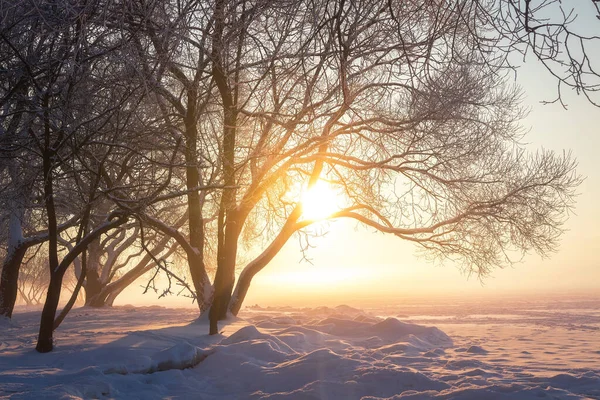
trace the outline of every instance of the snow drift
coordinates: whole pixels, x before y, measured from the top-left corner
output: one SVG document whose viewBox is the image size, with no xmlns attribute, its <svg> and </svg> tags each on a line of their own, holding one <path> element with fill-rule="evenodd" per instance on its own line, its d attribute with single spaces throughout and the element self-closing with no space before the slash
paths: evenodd
<svg viewBox="0 0 600 400">
<path fill-rule="evenodd" d="M 479 329 L 488 329 L 478 335 L 471 335 L 474 326 L 469 319 L 462 328 L 457 319 L 444 326 L 454 331 L 453 339 L 439 328 L 384 317 L 345 306 L 336 308 L 300 309 L 250 309 L 224 326 L 222 335 L 207 337 L 206 321 L 195 321 L 194 310 L 156 308 L 76 309 L 57 333 L 58 341 L 55 352 L 40 355 L 33 350 L 38 313 L 18 314 L 11 323 L 3 323 L 0 344 L 0 399 L 86 399 L 90 398 L 141 399 L 220 399 L 224 398 L 251 399 L 534 399 L 540 398 L 567 399 L 600 398 L 600 375 L 597 368 L 590 368 L 581 357 L 562 369 L 530 361 L 537 355 L 561 357 L 547 354 L 581 340 L 590 346 L 596 345 L 588 329 L 600 323 L 588 315 L 584 329 L 578 330 L 573 320 L 569 326 L 568 342 L 559 327 L 543 344 L 544 352 L 540 352 L 532 342 L 522 340 L 540 332 L 541 319 L 535 319 L 535 329 L 528 335 L 499 334 L 507 326 L 475 325 Z M 588 351 L 589 362 L 600 358 L 599 354 Z"/>
</svg>

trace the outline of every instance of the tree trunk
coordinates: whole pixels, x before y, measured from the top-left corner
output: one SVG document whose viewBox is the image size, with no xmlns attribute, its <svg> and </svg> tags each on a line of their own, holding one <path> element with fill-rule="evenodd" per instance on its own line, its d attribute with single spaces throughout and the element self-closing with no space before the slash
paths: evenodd
<svg viewBox="0 0 600 400">
<path fill-rule="evenodd" d="M 119 279 L 108 284 L 103 287 L 98 295 L 98 299 L 106 306 L 113 306 L 115 299 L 120 293 L 137 279 L 153 267 L 151 257 L 146 253 L 143 258 L 131 269 L 121 276 Z M 166 234 L 151 252 L 156 257 L 171 238 Z M 198 268 L 202 272 L 203 282 L 207 282 L 210 289 L 210 283 L 202 263 Z M 166 258 L 176 251 L 177 244 L 171 246 L 167 253 L 162 256 Z M 185 220 L 185 218 L 181 218 L 176 225 L 178 228 Z M 200 313 L 204 311 L 200 303 Z M 189 255 L 188 260 L 193 259 Z M 193 264 L 190 268 L 194 268 Z"/>
<path fill-rule="evenodd" d="M 41 318 L 40 327 L 36 349 L 39 353 L 44 353 L 52 351 L 53 347 L 53 339 L 54 323 L 56 312 L 60 298 L 63 275 L 58 272 L 51 275 L 50 282 Z"/>
<path fill-rule="evenodd" d="M 0 278 L 0 314 L 11 319 L 18 291 L 18 279 L 20 267 L 26 252 L 29 247 L 24 240 L 22 226 L 25 213 L 23 205 L 15 202 L 10 205 L 10 214 L 8 232 L 8 245 L 6 257 L 4 261 Z M 16 175 L 14 168 L 10 168 L 11 177 L 14 179 Z"/>
<path fill-rule="evenodd" d="M 54 326 L 54 321 L 57 308 L 60 297 L 63 277 L 67 269 L 82 252 L 85 251 L 92 241 L 113 228 L 116 228 L 126 223 L 128 218 L 126 214 L 122 214 L 118 216 L 109 216 L 107 221 L 82 238 L 77 244 L 63 259 L 59 265 L 56 252 L 49 253 L 50 265 L 56 265 L 51 270 L 50 284 L 48 290 L 46 300 L 42 314 L 38 339 L 38 344 L 35 348 L 40 352 L 47 352 L 52 351 L 53 347 L 52 340 L 52 334 Z M 83 225 L 87 224 L 86 217 L 82 223 Z M 49 240 L 52 242 L 52 235 Z"/>
<path fill-rule="evenodd" d="M 232 314 L 237 316 L 242 305 L 244 301 L 250 286 L 252 280 L 256 272 L 250 271 L 243 271 L 239 278 L 237 283 L 233 294 L 230 301 L 229 310 Z"/>
<path fill-rule="evenodd" d="M 84 282 L 85 296 L 85 306 L 96 307 L 101 307 L 105 304 L 103 300 L 100 296 L 102 291 L 106 285 L 104 285 L 100 277 L 101 268 L 100 267 L 102 253 L 102 249 L 100 247 L 100 236 L 98 238 L 92 241 L 88 247 L 87 252 L 87 260 L 86 277 Z"/>
<path fill-rule="evenodd" d="M 31 193 L 31 187 L 20 179 L 19 167 L 17 165 L 15 159 L 10 156 L 7 159 L 8 170 L 12 184 L 16 190 L 9 199 L 9 207 L 10 215 L 8 233 L 8 251 L 5 259 L 3 263 L 0 279 L 0 315 L 11 319 L 18 291 L 18 277 L 21 264 L 25 254 L 29 246 L 24 245 L 22 226 L 25 213 L 25 205 Z M 22 120 L 25 103 L 22 101 L 18 101 L 16 110 L 20 110 L 13 115 L 5 132 L 6 137 L 10 138 L 16 133 Z M 26 84 L 18 91 L 23 95 L 26 91 Z"/>
<path fill-rule="evenodd" d="M 102 285 L 99 281 L 95 281 L 97 282 L 89 286 L 90 292 L 86 287 L 86 293 L 84 305 L 90 307 L 96 307 L 98 308 L 108 306 L 112 306 L 112 302 L 115 300 L 109 302 L 108 300 L 115 291 L 114 298 L 127 286 L 119 287 L 120 286 Z M 94 282 L 94 277 L 93 279 L 89 282 Z"/>
<path fill-rule="evenodd" d="M 36 348 L 40 353 L 50 352 L 53 348 L 53 340 L 54 320 L 60 296 L 63 276 L 65 271 L 59 271 L 58 254 L 58 232 L 57 221 L 53 190 L 53 167 L 52 163 L 54 154 L 51 144 L 51 131 L 49 119 L 48 103 L 49 95 L 47 94 L 43 98 L 44 116 L 44 145 L 43 158 L 44 198 L 48 224 L 48 261 L 50 273 L 50 283 L 48 289 L 46 300 L 42 314 L 38 342 Z"/>
<path fill-rule="evenodd" d="M 301 206 L 297 206 L 292 212 L 280 232 L 266 249 L 262 253 L 246 266 L 240 275 L 229 304 L 229 309 L 232 314 L 237 315 L 242 305 L 252 280 L 254 276 L 264 268 L 279 252 L 293 234 L 299 229 L 301 229 L 310 224 L 310 221 L 297 222 L 302 212 Z"/>
<path fill-rule="evenodd" d="M 95 269 L 89 269 L 86 274 L 86 278 L 84 287 L 85 289 L 85 306 L 96 307 L 100 307 L 104 306 L 104 299 L 102 295 L 102 291 L 104 288 L 101 282 Z"/>
<path fill-rule="evenodd" d="M 202 204 L 200 194 L 196 189 L 201 183 L 201 178 L 198 169 L 199 158 L 197 146 L 198 135 L 197 122 L 197 97 L 196 87 L 188 88 L 187 114 L 184 121 L 185 125 L 185 130 L 186 148 L 185 152 L 186 166 L 186 177 L 188 212 L 189 243 L 195 250 L 195 254 L 188 254 L 188 265 L 200 311 L 201 313 L 207 296 L 206 289 L 206 282 L 207 276 L 204 261 L 204 239 L 205 241 L 204 223 L 202 211 Z"/>
<path fill-rule="evenodd" d="M 233 211 L 229 215 L 225 237 L 225 241 L 215 277 L 214 286 L 214 296 L 209 315 L 210 326 L 209 335 L 218 334 L 218 321 L 225 319 L 228 307 L 231 297 L 235 281 L 235 271 L 237 251 L 237 243 L 239 235 L 239 231 L 237 228 L 237 222 L 233 217 Z"/>
<path fill-rule="evenodd" d="M 213 295 L 212 286 L 206 272 L 203 257 L 199 256 L 194 256 L 192 257 L 188 257 L 188 260 L 190 271 L 195 271 L 197 276 L 194 280 L 194 288 L 196 292 L 196 298 L 200 313 L 202 313 L 208 309 L 212 303 Z"/>
<path fill-rule="evenodd" d="M 55 318 L 53 329 L 57 329 L 60 325 L 68 313 L 69 313 L 76 301 L 84 280 L 87 272 L 87 268 L 86 251 L 83 251 L 81 259 L 81 270 L 75 287 L 71 296 L 69 300 L 58 316 Z"/>
<path fill-rule="evenodd" d="M 19 271 L 22 261 L 27 250 L 27 246 L 20 246 L 10 251 L 5 260 L 2 268 L 2 272 L 0 278 L 0 315 L 11 319 L 18 291 L 18 279 Z"/>
<path fill-rule="evenodd" d="M 227 70 L 222 53 L 225 48 L 223 34 L 225 23 L 225 1 L 217 0 L 214 6 L 214 28 L 212 39 L 211 57 L 213 61 L 212 74 L 223 104 L 223 152 L 222 156 L 224 189 L 222 194 L 219 211 L 218 225 L 217 268 L 215 276 L 213 302 L 210 309 L 209 316 L 210 326 L 209 335 L 218 334 L 218 321 L 225 318 L 235 279 L 235 268 L 237 252 L 237 243 L 241 227 L 237 225 L 239 221 L 236 210 L 235 148 L 236 144 L 238 86 L 231 88 L 228 81 Z M 238 42 L 238 63 L 241 55 L 241 45 L 244 35 L 241 35 Z M 236 74 L 234 81 L 237 82 L 239 78 Z"/>
<path fill-rule="evenodd" d="M 114 302 L 117 297 L 122 291 L 126 286 L 122 287 L 117 288 L 109 293 L 106 298 L 105 304 L 107 305 L 105 306 L 112 307 L 114 304 Z"/>
</svg>

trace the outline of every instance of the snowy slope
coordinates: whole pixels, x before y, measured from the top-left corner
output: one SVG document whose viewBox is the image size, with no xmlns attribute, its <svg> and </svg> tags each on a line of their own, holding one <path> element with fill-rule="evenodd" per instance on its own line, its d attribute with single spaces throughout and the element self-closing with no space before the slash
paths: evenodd
<svg viewBox="0 0 600 400">
<path fill-rule="evenodd" d="M 471 310 L 456 312 L 449 306 L 426 309 L 396 309 L 403 317 L 387 317 L 392 309 L 363 311 L 346 306 L 305 309 L 255 307 L 244 311 L 240 318 L 232 318 L 224 324 L 222 335 L 207 337 L 207 321 L 195 320 L 196 310 L 155 307 L 100 309 L 75 309 L 58 331 L 55 352 L 39 355 L 34 349 L 39 312 L 18 313 L 13 321 L 0 321 L 0 398 L 20 399 L 101 398 L 132 399 L 283 399 L 540 399 L 600 398 L 600 316 L 597 302 L 585 310 L 529 309 L 531 305 L 521 305 L 520 310 Z M 441 329 L 429 326 L 432 321 Z"/>
</svg>

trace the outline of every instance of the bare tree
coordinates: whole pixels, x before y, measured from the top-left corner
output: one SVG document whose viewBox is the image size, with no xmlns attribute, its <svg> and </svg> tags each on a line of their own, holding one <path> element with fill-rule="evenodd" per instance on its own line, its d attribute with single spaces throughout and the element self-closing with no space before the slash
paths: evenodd
<svg viewBox="0 0 600 400">
<path fill-rule="evenodd" d="M 329 217 L 350 219 L 415 242 L 433 256 L 462 259 L 466 268 L 481 274 L 511 261 L 503 255 L 512 250 L 546 252 L 556 244 L 563 220 L 573 203 L 573 191 L 579 181 L 570 155 L 527 154 L 521 147 L 519 92 L 506 81 L 512 66 L 507 55 L 530 46 L 542 62 L 548 54 L 534 36 L 542 34 L 542 28 L 531 29 L 531 21 L 543 19 L 539 8 L 522 10 L 529 3 L 464 1 L 454 3 L 391 1 L 307 1 L 218 1 L 213 4 L 193 2 L 164 3 L 153 10 L 137 10 L 145 18 L 132 21 L 128 28 L 137 31 L 138 61 L 142 65 L 159 64 L 159 68 L 144 67 L 146 80 L 153 89 L 173 133 L 185 138 L 185 177 L 189 216 L 186 230 L 176 230 L 158 216 L 147 216 L 145 224 L 175 239 L 186 253 L 201 311 L 210 306 L 211 333 L 217 333 L 217 321 L 240 308 L 253 276 L 263 268 L 293 234 L 314 223 L 303 216 L 300 192 L 324 180 L 342 194 L 346 205 Z M 235 272 L 244 239 L 264 243 L 263 251 L 244 268 L 234 290 Z M 192 190 L 200 184 L 223 184 L 224 190 L 195 195 Z M 216 244 L 213 254 L 216 272 L 212 289 L 206 266 L 211 262 L 207 248 Z M 544 37 L 559 47 L 565 38 L 547 31 Z M 517 11 L 528 21 L 498 16 Z M 580 36 L 587 44 L 596 40 Z M 580 71 L 571 76 L 585 77 Z"/>
<path fill-rule="evenodd" d="M 25 259 L 20 270 L 18 290 L 19 292 L 19 296 L 26 305 L 34 305 L 41 304 L 49 281 L 49 273 L 47 265 L 45 265 L 45 256 L 39 253 L 43 252 L 43 246 L 38 246 L 26 261 Z"/>
<path fill-rule="evenodd" d="M 55 316 L 65 274 L 76 258 L 86 250 L 88 246 L 111 230 L 125 224 L 132 213 L 132 203 L 138 209 L 146 207 L 145 199 L 161 188 L 162 180 L 169 180 L 168 172 L 154 171 L 148 164 L 165 161 L 165 153 L 159 148 L 146 153 L 140 136 L 149 130 L 138 131 L 140 125 L 134 117 L 144 99 L 145 89 L 134 81 L 136 71 L 127 61 L 127 44 L 130 38 L 114 34 L 106 22 L 108 11 L 113 16 L 120 10 L 100 6 L 96 1 L 67 6 L 45 6 L 41 4 L 35 8 L 31 18 L 36 20 L 36 34 L 48 40 L 50 44 L 46 49 L 49 67 L 31 81 L 38 89 L 32 97 L 32 123 L 29 133 L 32 145 L 28 148 L 41 159 L 41 174 L 43 185 L 43 203 L 47 222 L 50 281 L 41 319 L 37 350 L 43 353 L 52 350 L 53 331 L 56 327 Z M 65 240 L 73 243 L 71 251 L 60 253 L 60 246 L 65 239 L 60 237 L 58 223 L 61 218 L 57 193 L 69 194 L 70 212 L 80 216 L 75 236 Z M 118 170 L 125 180 L 113 180 L 107 170 Z M 129 162 L 144 161 L 137 165 Z M 106 206 L 106 199 L 113 201 Z"/>
<path fill-rule="evenodd" d="M 363 224 L 417 243 L 432 256 L 460 260 L 466 269 L 482 275 L 509 262 L 508 252 L 535 250 L 544 254 L 555 247 L 564 219 L 573 203 L 574 190 L 580 180 L 574 172 L 575 164 L 569 155 L 558 156 L 548 152 L 529 155 L 521 147 L 519 92 L 504 82 L 504 61 L 496 58 L 485 37 L 486 26 L 463 26 L 464 19 L 473 18 L 470 7 L 402 2 L 392 3 L 339 1 L 334 3 L 294 2 L 262 8 L 260 18 L 249 19 L 251 4 L 216 2 L 214 39 L 213 76 L 218 86 L 223 110 L 222 158 L 225 189 L 221 203 L 219 262 L 215 282 L 215 298 L 211 312 L 211 333 L 217 333 L 216 320 L 223 318 L 227 307 L 236 314 L 253 276 L 267 264 L 293 234 L 313 222 L 303 217 L 300 191 L 324 180 L 344 196 L 345 206 L 328 218 L 352 218 Z M 231 298 L 238 241 L 248 221 L 258 221 L 263 238 L 270 237 L 265 250 L 244 268 Z M 226 30 L 240 42 L 225 47 L 221 38 Z M 226 163 L 232 166 L 227 178 Z"/>
<path fill-rule="evenodd" d="M 515 52 L 533 53 L 559 81 L 559 93 L 564 84 L 581 91 L 592 101 L 598 78 L 587 50 L 598 38 L 576 30 L 569 13 L 546 15 L 561 2 L 463 1 L 454 2 L 416 1 L 217 0 L 212 3 L 191 0 L 156 2 L 82 2 L 71 8 L 40 5 L 28 12 L 4 13 L 2 37 L 9 72 L 2 81 L 2 144 L 18 137 L 18 147 L 3 148 L 6 162 L 0 163 L 0 176 L 8 194 L 22 181 L 28 189 L 17 196 L 0 196 L 10 209 L 1 222 L 10 226 L 5 248 L 9 261 L 24 244 L 23 226 L 32 217 L 47 242 L 51 275 L 38 350 L 50 351 L 57 300 L 65 270 L 82 255 L 80 282 L 95 302 L 109 303 L 138 276 L 154 267 L 174 278 L 165 261 L 178 247 L 187 260 L 193 291 L 201 312 L 210 308 L 210 333 L 217 333 L 217 322 L 229 312 L 238 313 L 254 275 L 264 268 L 290 238 L 315 222 L 302 211 L 301 194 L 323 181 L 340 194 L 342 206 L 326 218 L 351 218 L 362 224 L 416 243 L 433 258 L 458 260 L 468 270 L 481 275 L 511 262 L 509 254 L 534 250 L 545 255 L 555 247 L 579 180 L 570 154 L 528 153 L 520 144 L 520 92 L 507 81 Z M 242 258 L 247 242 L 260 249 L 246 264 Z M 30 48 L 20 35 L 39 36 L 40 47 Z M 76 199 L 69 210 L 62 207 L 60 195 Z M 24 163 L 35 165 L 40 174 L 24 175 Z M 171 202 L 185 196 L 187 207 L 170 208 Z M 60 236 L 59 231 L 71 221 L 79 225 Z M 59 247 L 71 248 L 59 262 Z M 15 268 L 6 269 L 9 282 L 13 282 Z M 127 264 L 135 259 L 137 264 L 121 275 Z M 211 264 L 215 267 L 214 281 L 209 274 Z M 235 271 L 243 267 L 236 284 Z"/>
<path fill-rule="evenodd" d="M 139 224 L 134 221 L 126 226 L 121 227 L 102 238 L 98 238 L 88 246 L 86 277 L 83 286 L 86 294 L 85 305 L 93 307 L 111 306 L 118 295 L 137 279 L 155 267 L 155 259 L 168 259 L 177 249 L 176 243 L 168 236 L 162 236 L 146 231 L 144 247 L 140 242 L 141 238 Z M 169 225 L 176 229 L 180 228 L 186 220 L 185 212 L 182 217 Z M 150 254 L 146 254 L 145 248 L 149 248 Z M 164 216 L 165 212 L 157 212 Z"/>
<path fill-rule="evenodd" d="M 41 160 L 30 135 L 38 109 L 33 98 L 43 90 L 39 85 L 52 66 L 54 61 L 49 55 L 49 50 L 52 46 L 52 37 L 36 38 L 39 20 L 32 9 L 25 3 L 11 4 L 0 2 L 0 18 L 2 25 L 0 32 L 0 49 L 2 69 L 0 76 L 0 168 L 0 202 L 2 206 L 1 221 L 3 228 L 0 239 L 6 246 L 6 252 L 3 260 L 0 281 L 0 314 L 11 318 L 17 294 L 19 269 L 27 250 L 48 240 L 49 232 L 45 229 L 40 229 L 40 222 L 43 218 L 43 206 L 40 200 L 42 183 L 40 174 Z M 61 231 L 72 225 L 78 219 L 75 214 L 57 226 L 57 231 Z"/>
<path fill-rule="evenodd" d="M 508 65 L 518 67 L 515 55 L 521 55 L 524 59 L 529 56 L 536 60 L 557 82 L 556 98 L 548 102 L 559 102 L 566 108 L 561 96 L 565 89 L 571 89 L 584 96 L 594 105 L 600 106 L 600 99 L 598 95 L 600 88 L 600 79 L 596 49 L 600 46 L 600 30 L 597 23 L 600 18 L 599 2 L 595 0 L 587 0 L 574 2 L 550 0 L 536 1 L 527 0 L 521 1 L 497 0 L 491 4 L 483 1 L 465 2 L 465 6 L 473 9 L 470 19 L 464 19 L 462 23 L 475 29 L 479 26 L 488 27 L 497 53 Z"/>
</svg>

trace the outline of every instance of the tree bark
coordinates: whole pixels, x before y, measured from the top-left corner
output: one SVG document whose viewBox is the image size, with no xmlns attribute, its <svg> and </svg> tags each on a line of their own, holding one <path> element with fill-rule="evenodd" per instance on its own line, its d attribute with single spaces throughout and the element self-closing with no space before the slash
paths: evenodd
<svg viewBox="0 0 600 400">
<path fill-rule="evenodd" d="M 205 283 L 203 278 L 206 274 L 203 254 L 204 242 L 204 225 L 200 195 L 198 191 L 193 189 L 200 185 L 200 178 L 198 170 L 197 138 L 198 134 L 195 115 L 195 93 L 192 92 L 187 95 L 192 98 L 188 103 L 188 115 L 185 122 L 186 128 L 186 184 L 188 191 L 187 197 L 188 209 L 188 216 L 189 238 L 190 244 L 196 251 L 192 254 L 188 254 L 188 266 L 198 301 L 199 307 L 204 302 L 205 292 Z"/>
<path fill-rule="evenodd" d="M 62 260 L 61 263 L 51 270 L 51 277 L 47 295 L 42 314 L 38 339 L 38 344 L 35 348 L 40 352 L 50 352 L 53 348 L 53 339 L 54 321 L 60 297 L 62 282 L 65 273 L 68 267 L 89 245 L 93 240 L 110 230 L 119 226 L 127 222 L 127 218 L 126 214 L 121 214 L 117 216 L 109 216 L 109 219 L 84 237 L 74 247 Z"/>
<path fill-rule="evenodd" d="M 237 283 L 229 304 L 229 310 L 232 314 L 237 315 L 242 305 L 251 283 L 253 277 L 265 267 L 279 252 L 292 235 L 298 230 L 310 225 L 310 221 L 297 222 L 302 213 L 302 206 L 297 206 L 292 212 L 285 223 L 280 232 L 264 251 L 244 268 L 238 279 Z"/>
<path fill-rule="evenodd" d="M 53 347 L 53 336 L 55 315 L 60 298 L 63 275 L 64 274 L 56 273 L 51 275 L 50 282 L 41 318 L 40 327 L 36 349 L 39 353 L 46 353 L 52 351 Z"/>
<path fill-rule="evenodd" d="M 213 302 L 210 309 L 209 316 L 210 325 L 209 334 L 213 335 L 218 333 L 218 321 L 222 320 L 226 317 L 228 307 L 231 297 L 235 281 L 235 270 L 237 250 L 237 242 L 239 234 L 234 223 L 232 223 L 233 226 L 226 231 L 222 257 L 219 261 L 214 284 L 214 295 Z"/>
<path fill-rule="evenodd" d="M 223 104 L 223 134 L 222 155 L 224 183 L 225 187 L 221 198 L 218 220 L 217 270 L 215 276 L 213 302 L 210 309 L 209 316 L 210 325 L 209 334 L 212 335 L 218 333 L 218 321 L 225 318 L 235 279 L 235 268 L 237 252 L 237 243 L 240 232 L 240 228 L 236 210 L 235 152 L 237 127 L 237 88 L 232 89 L 229 84 L 225 65 L 222 54 L 224 48 L 223 37 L 225 22 L 225 1 L 217 0 L 214 9 L 214 29 L 212 39 L 211 57 L 213 61 L 212 74 Z M 242 34 L 238 43 L 238 61 L 241 54 L 240 44 L 243 38 Z"/>
<path fill-rule="evenodd" d="M 58 237 L 57 220 L 54 200 L 53 185 L 53 159 L 54 153 L 51 147 L 51 137 L 48 106 L 48 94 L 43 99 L 44 115 L 44 146 L 43 157 L 44 199 L 47 216 L 48 234 L 49 238 L 48 245 L 48 261 L 50 272 L 50 282 L 44 307 L 42 313 L 38 341 L 36 348 L 39 352 L 43 353 L 51 351 L 53 347 L 53 339 L 52 335 L 54 328 L 54 320 L 56 311 L 60 297 L 62 282 L 64 272 L 59 270 L 58 253 Z"/>
<path fill-rule="evenodd" d="M 11 319 L 18 292 L 18 280 L 20 268 L 25 255 L 30 247 L 40 244 L 48 240 L 48 235 L 44 233 L 39 234 L 28 238 L 20 238 L 17 245 L 9 246 L 9 251 L 3 263 L 2 272 L 0 275 L 0 314 Z M 66 223 L 61 225 L 58 230 L 61 231 L 72 225 L 70 220 Z"/>
<path fill-rule="evenodd" d="M 104 304 L 101 294 L 104 288 L 99 278 L 96 270 L 92 268 L 89 268 L 86 274 L 86 278 L 84 287 L 85 289 L 85 305 L 92 307 L 102 307 Z"/>
<path fill-rule="evenodd" d="M 85 290 L 85 305 L 92 307 L 101 307 L 105 304 L 101 297 L 101 293 L 105 286 L 100 276 L 102 269 L 100 266 L 101 262 L 102 251 L 100 241 L 100 237 L 91 242 L 87 249 L 87 258 L 86 277 L 83 286 Z"/>
<path fill-rule="evenodd" d="M 16 193 L 13 193 L 14 198 L 9 202 L 10 214 L 8 238 L 8 253 L 3 263 L 0 279 L 0 315 L 11 318 L 14 308 L 18 291 L 18 277 L 21 264 L 25 254 L 29 246 L 24 244 L 22 225 L 25 214 L 25 200 L 31 192 L 31 187 L 20 179 L 15 159 L 8 157 L 8 169 L 12 184 L 17 188 Z M 18 110 L 11 119 L 5 134 L 7 138 L 14 137 L 22 120 L 23 114 L 22 110 L 25 105 L 23 101 L 18 101 L 16 109 Z M 25 86 L 16 92 L 24 92 Z"/>
<path fill-rule="evenodd" d="M 3 264 L 2 271 L 0 278 L 0 315 L 11 318 L 14 308 L 18 291 L 18 280 L 19 270 L 23 259 L 28 247 L 21 245 L 9 252 Z"/>
<path fill-rule="evenodd" d="M 86 251 L 83 251 L 81 259 L 81 271 L 79 276 L 75 287 L 71 296 L 69 300 L 65 306 L 61 311 L 54 321 L 53 329 L 57 329 L 60 325 L 68 313 L 69 313 L 76 301 L 84 280 L 86 278 L 87 270 L 87 262 Z"/>
</svg>

